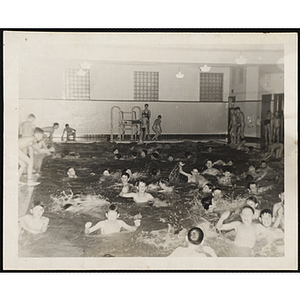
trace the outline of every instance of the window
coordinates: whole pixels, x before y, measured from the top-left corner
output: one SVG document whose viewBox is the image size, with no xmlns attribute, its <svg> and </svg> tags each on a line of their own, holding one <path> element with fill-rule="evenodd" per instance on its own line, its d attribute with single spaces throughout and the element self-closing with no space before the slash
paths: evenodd
<svg viewBox="0 0 300 300">
<path fill-rule="evenodd" d="M 223 97 L 223 73 L 200 73 L 200 101 L 222 101 Z"/>
<path fill-rule="evenodd" d="M 65 95 L 66 99 L 71 99 L 69 100 L 78 99 L 90 99 L 90 74 L 89 70 L 66 69 L 65 72 Z"/>
<path fill-rule="evenodd" d="M 134 74 L 134 100 L 137 101 L 158 101 L 159 99 L 159 73 L 157 72 L 151 72 L 135 71 Z"/>
</svg>

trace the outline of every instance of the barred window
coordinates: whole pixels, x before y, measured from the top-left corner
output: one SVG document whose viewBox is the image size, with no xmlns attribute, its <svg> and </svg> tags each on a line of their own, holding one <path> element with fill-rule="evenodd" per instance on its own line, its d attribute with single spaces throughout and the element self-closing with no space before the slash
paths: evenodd
<svg viewBox="0 0 300 300">
<path fill-rule="evenodd" d="M 200 73 L 200 101 L 222 101 L 223 97 L 223 73 Z"/>
<path fill-rule="evenodd" d="M 157 72 L 151 72 L 135 71 L 134 74 L 134 100 L 137 101 L 158 101 L 159 99 L 159 73 Z"/>
<path fill-rule="evenodd" d="M 82 100 L 83 99 L 89 100 L 90 98 L 90 74 L 89 70 L 88 70 L 87 70 L 65 69 L 65 98 L 71 100 L 78 99 Z"/>
</svg>

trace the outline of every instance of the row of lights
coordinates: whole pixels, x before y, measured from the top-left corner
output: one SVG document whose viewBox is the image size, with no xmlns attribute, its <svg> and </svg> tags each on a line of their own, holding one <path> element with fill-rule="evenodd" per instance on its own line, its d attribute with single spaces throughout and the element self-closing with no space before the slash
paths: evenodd
<svg viewBox="0 0 300 300">
<path fill-rule="evenodd" d="M 247 58 L 244 58 L 241 53 L 239 57 L 235 59 L 235 63 L 239 65 L 243 65 L 247 63 Z M 210 67 L 205 64 L 204 66 L 200 67 L 199 68 L 201 72 L 209 72 L 211 68 L 212 67 Z M 180 67 L 179 70 L 177 74 L 174 75 L 179 79 L 183 78 L 185 74 L 181 73 Z"/>
<path fill-rule="evenodd" d="M 79 64 L 80 66 L 80 70 L 77 71 L 78 76 L 85 76 L 87 72 L 87 70 L 89 70 L 91 66 L 91 64 L 87 62 L 84 62 Z M 235 59 L 236 64 L 241 65 L 246 64 L 247 62 L 247 58 L 244 58 L 241 52 L 240 57 L 239 57 Z M 205 64 L 204 66 L 200 67 L 199 68 L 201 72 L 209 72 L 211 68 Z M 184 77 L 186 75 L 182 73 L 181 72 L 180 67 L 179 70 L 177 74 L 175 74 L 176 77 L 180 79 Z"/>
</svg>

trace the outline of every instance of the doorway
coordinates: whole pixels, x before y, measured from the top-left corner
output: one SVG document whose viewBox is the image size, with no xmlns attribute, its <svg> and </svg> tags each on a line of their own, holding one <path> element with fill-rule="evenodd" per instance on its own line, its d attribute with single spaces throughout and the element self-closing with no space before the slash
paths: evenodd
<svg viewBox="0 0 300 300">
<path fill-rule="evenodd" d="M 280 120 L 279 138 L 279 142 L 282 143 L 284 142 L 284 94 L 282 93 L 280 94 L 274 94 L 274 114 L 277 110 L 279 112 Z"/>
<path fill-rule="evenodd" d="M 267 119 L 268 115 L 268 111 L 272 110 L 271 109 L 272 94 L 264 94 L 263 96 L 262 94 L 262 98 L 261 117 L 261 148 L 262 148 L 266 145 L 267 137 L 266 139 L 265 128 L 265 120 Z"/>
<path fill-rule="evenodd" d="M 230 108 L 234 108 L 235 107 L 236 97 L 237 96 L 229 96 L 228 99 L 228 121 L 227 125 L 228 124 L 227 128 L 228 132 L 227 137 L 228 135 L 227 141 L 228 139 L 228 144 L 230 144 L 232 142 L 231 139 L 229 132 L 230 116 Z"/>
</svg>

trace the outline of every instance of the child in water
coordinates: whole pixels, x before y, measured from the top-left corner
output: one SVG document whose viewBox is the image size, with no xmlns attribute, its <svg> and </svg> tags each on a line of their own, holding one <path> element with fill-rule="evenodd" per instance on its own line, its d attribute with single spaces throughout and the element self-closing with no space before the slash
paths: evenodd
<svg viewBox="0 0 300 300">
<path fill-rule="evenodd" d="M 33 234 L 37 234 L 46 232 L 48 227 L 49 222 L 49 218 L 43 216 L 44 211 L 44 207 L 42 203 L 40 202 L 34 202 L 33 206 L 30 210 L 30 214 L 28 214 L 19 218 L 19 234 L 24 230 Z"/>
<path fill-rule="evenodd" d="M 193 169 L 191 172 L 191 174 L 184 172 L 182 168 L 185 165 L 181 162 L 179 162 L 179 173 L 187 177 L 188 181 L 188 183 L 195 183 L 200 186 L 198 187 L 203 187 L 207 182 L 208 184 L 208 180 L 200 174 L 198 169 L 197 168 L 193 168 Z"/>
<path fill-rule="evenodd" d="M 101 221 L 92 227 L 92 223 L 88 221 L 85 225 L 85 234 L 89 234 L 95 231 L 100 229 L 101 230 L 101 234 L 110 234 L 120 232 L 122 228 L 129 231 L 135 231 L 140 225 L 140 220 L 134 220 L 135 226 L 131 226 L 127 224 L 123 221 L 121 220 L 117 220 L 119 216 L 119 213 L 116 206 L 117 205 L 111 204 L 108 211 L 106 215 L 107 220 Z"/>
<path fill-rule="evenodd" d="M 213 167 L 213 163 L 211 159 L 207 159 L 205 164 L 206 168 L 202 173 L 203 175 L 206 174 L 213 176 L 216 176 L 221 174 L 221 173 L 218 169 L 214 168 Z"/>
<path fill-rule="evenodd" d="M 121 176 L 122 190 L 120 194 L 121 196 L 121 194 L 125 194 L 129 193 L 130 189 L 134 186 L 133 185 L 129 183 L 130 175 L 129 173 L 125 172 L 123 172 Z"/>
<path fill-rule="evenodd" d="M 194 227 L 189 230 L 186 238 L 187 246 L 188 247 L 179 247 L 174 250 L 168 257 L 217 257 L 216 253 L 215 252 L 211 247 L 205 246 L 200 246 L 203 242 L 204 238 L 204 234 L 202 230 L 198 227 Z"/>
<path fill-rule="evenodd" d="M 230 213 L 229 211 L 225 211 L 221 216 L 216 226 L 219 231 L 224 230 L 230 230 L 234 229 L 236 233 L 236 238 L 235 236 L 234 244 L 236 247 L 236 251 L 235 256 L 251 256 L 251 251 L 255 244 L 257 240 L 258 236 L 262 235 L 265 231 L 262 224 L 254 224 L 252 223 L 254 215 L 254 209 L 246 204 L 242 209 L 240 216 L 242 221 L 236 221 L 225 224 L 224 225 L 224 221 L 229 217 Z"/>
<path fill-rule="evenodd" d="M 256 209 L 259 203 L 255 196 L 251 196 L 246 199 L 246 205 L 247 205 L 253 208 L 254 212 L 255 212 L 253 218 L 254 220 L 259 218 L 260 214 L 260 210 Z"/>
<path fill-rule="evenodd" d="M 74 168 L 72 167 L 71 167 L 67 169 L 67 172 L 68 178 L 74 178 L 72 179 L 77 178 L 79 177 L 77 176 Z"/>
<path fill-rule="evenodd" d="M 141 180 L 138 183 L 137 188 L 138 192 L 136 193 L 125 193 L 121 192 L 120 195 L 121 196 L 127 198 L 133 198 L 133 200 L 137 203 L 145 203 L 149 201 L 153 201 L 154 199 L 154 198 L 151 194 L 146 192 L 147 187 L 145 182 Z"/>
<path fill-rule="evenodd" d="M 277 226 L 278 227 L 280 226 L 284 231 L 284 191 L 277 196 L 279 197 L 281 201 L 277 203 L 274 204 L 273 209 L 273 222 L 275 222 L 279 219 Z"/>
<path fill-rule="evenodd" d="M 271 240 L 280 239 L 284 237 L 283 231 L 282 230 L 278 228 L 278 226 L 280 222 L 280 217 L 278 217 L 276 221 L 273 224 L 272 218 L 272 214 L 271 210 L 267 209 L 263 209 L 260 214 L 260 215 L 259 219 L 261 223 L 266 229 L 266 234 L 268 239 Z"/>
<path fill-rule="evenodd" d="M 272 189 L 272 185 L 270 185 L 266 187 L 262 187 L 258 188 L 257 183 L 252 181 L 248 183 L 248 190 L 247 190 L 249 194 L 253 195 L 257 195 L 269 190 L 270 189 Z"/>
</svg>

